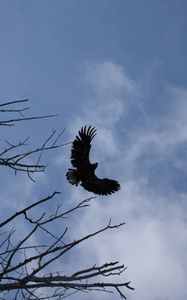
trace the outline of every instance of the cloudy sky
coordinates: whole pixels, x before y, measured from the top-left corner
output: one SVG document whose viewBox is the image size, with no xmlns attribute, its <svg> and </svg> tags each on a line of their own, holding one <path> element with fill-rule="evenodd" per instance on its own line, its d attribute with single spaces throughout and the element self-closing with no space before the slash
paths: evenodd
<svg viewBox="0 0 187 300">
<path fill-rule="evenodd" d="M 72 236 L 82 235 L 107 224 L 110 217 L 114 223 L 125 221 L 127 225 L 119 230 L 102 236 L 84 245 L 70 261 L 75 269 L 84 262 L 86 266 L 118 259 L 128 267 L 123 279 L 130 280 L 136 291 L 125 291 L 129 300 L 183 300 L 187 298 L 186 284 L 187 280 L 187 219 L 186 215 L 187 205 L 187 42 L 186 34 L 187 26 L 186 14 L 187 6 L 186 0 L 102 0 L 54 0 L 26 1 L 22 0 L 0 1 L 0 101 L 30 98 L 31 114 L 43 114 L 58 113 L 58 117 L 43 122 L 18 124 L 15 129 L 1 129 L 1 144 L 7 135 L 12 143 L 31 135 L 32 144 L 43 141 L 54 127 L 60 131 L 64 129 L 63 142 L 71 142 L 82 125 L 91 124 L 97 128 L 97 132 L 92 149 L 91 160 L 100 162 L 96 175 L 118 179 L 121 184 L 121 191 L 109 197 L 98 197 L 93 200 L 90 208 L 80 212 L 80 217 L 74 220 L 75 226 Z M 62 201 L 73 204 L 92 195 L 81 188 L 75 188 L 69 185 L 65 178 L 66 169 L 70 166 L 70 145 L 48 155 L 49 166 L 45 174 L 37 178 L 36 183 L 30 182 L 26 176 L 14 175 L 6 170 L 1 169 L 1 185 L 2 211 L 6 214 L 35 200 L 57 190 L 63 193 Z M 77 296 L 73 299 L 117 299 L 117 295 L 91 293 Z"/>
</svg>

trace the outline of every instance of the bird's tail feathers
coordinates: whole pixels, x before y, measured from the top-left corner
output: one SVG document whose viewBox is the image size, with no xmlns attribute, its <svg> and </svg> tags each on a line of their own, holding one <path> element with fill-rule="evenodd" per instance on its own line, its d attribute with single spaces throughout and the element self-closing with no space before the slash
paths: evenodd
<svg viewBox="0 0 187 300">
<path fill-rule="evenodd" d="M 68 169 L 68 172 L 66 173 L 66 177 L 69 182 L 73 185 L 77 185 L 76 186 L 80 183 L 80 179 L 79 179 L 77 170 L 73 169 Z"/>
</svg>

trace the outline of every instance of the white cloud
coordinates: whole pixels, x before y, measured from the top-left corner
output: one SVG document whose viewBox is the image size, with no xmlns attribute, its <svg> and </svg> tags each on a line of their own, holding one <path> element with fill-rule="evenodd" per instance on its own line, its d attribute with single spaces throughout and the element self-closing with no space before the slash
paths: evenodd
<svg viewBox="0 0 187 300">
<path fill-rule="evenodd" d="M 86 78 L 88 82 L 92 84 L 96 92 L 100 94 L 104 95 L 115 92 L 115 93 L 124 91 L 127 95 L 133 93 L 135 88 L 134 83 L 127 75 L 125 71 L 121 66 L 108 61 L 108 62 L 99 63 L 91 64 L 86 64 Z"/>
<path fill-rule="evenodd" d="M 18 174 L 16 177 L 14 174 L 10 174 L 10 177 L 12 179 L 6 182 L 6 185 L 2 186 L 0 200 L 2 205 L 2 209 L 6 212 L 16 211 L 22 209 L 26 205 L 31 202 L 30 198 L 34 198 L 35 196 L 35 191 L 36 191 L 38 186 L 39 186 L 38 182 L 43 183 L 45 183 L 46 179 L 46 175 L 43 173 L 38 173 L 33 176 L 36 182 L 31 181 L 26 174 Z"/>
<path fill-rule="evenodd" d="M 128 267 L 123 277 L 118 277 L 117 280 L 130 280 L 135 288 L 134 292 L 124 291 L 129 299 L 160 300 L 165 299 L 169 300 L 173 299 L 182 300 L 186 298 L 186 285 L 187 275 L 186 268 L 187 228 L 186 209 L 187 191 L 175 188 L 168 176 L 177 176 L 169 171 L 165 182 L 162 176 L 167 166 L 172 167 L 183 172 L 186 177 L 186 163 L 184 156 L 176 154 L 176 148 L 187 142 L 187 90 L 168 86 L 165 95 L 165 100 L 168 104 L 168 111 L 166 115 L 149 116 L 149 111 L 145 110 L 143 101 L 146 96 L 146 92 L 140 90 L 140 86 L 130 78 L 125 70 L 120 66 L 110 62 L 86 65 L 85 76 L 88 82 L 92 87 L 93 97 L 85 104 L 80 113 L 67 127 L 70 134 L 69 140 L 73 140 L 79 128 L 84 125 L 93 125 L 99 130 L 92 144 L 91 155 L 91 162 L 99 161 L 97 176 L 119 179 L 121 186 L 121 191 L 109 197 L 98 197 L 92 200 L 92 206 L 80 212 L 80 216 L 73 218 L 73 228 L 71 232 L 73 239 L 95 230 L 107 224 L 111 217 L 113 223 L 128 222 L 123 228 L 105 233 L 92 240 L 85 242 L 77 251 L 75 256 L 71 257 L 71 267 L 78 268 L 91 266 L 95 263 L 100 264 L 113 260 L 119 260 Z M 16 180 L 9 183 L 9 188 L 1 196 L 1 202 L 5 210 L 21 208 L 34 193 L 36 185 L 26 179 L 20 183 Z M 93 195 L 87 192 L 81 187 L 70 186 L 69 203 L 75 203 Z M 66 148 L 56 160 L 56 166 L 68 168 L 70 154 Z M 113 299 L 114 296 L 102 294 L 96 295 L 99 299 Z M 137 115 L 136 106 L 141 107 L 141 118 L 137 121 Z M 134 98 L 141 93 L 141 103 Z M 20 224 L 19 229 L 23 232 L 28 230 Z M 94 299 L 95 294 L 89 294 L 89 300 Z M 154 183 L 150 183 L 156 173 L 156 177 Z M 79 298 L 84 299 L 82 293 Z M 23 191 L 20 199 L 20 190 Z"/>
<path fill-rule="evenodd" d="M 166 116 L 159 114 L 153 118 L 149 118 L 149 111 L 143 113 L 140 126 L 130 128 L 136 121 L 136 113 L 129 122 L 126 136 L 119 133 L 119 125 L 125 124 L 131 104 L 129 99 L 140 92 L 142 101 L 144 95 L 143 91 L 138 91 L 136 83 L 132 81 L 122 67 L 109 62 L 105 63 L 88 65 L 86 75 L 88 80 L 92 85 L 96 93 L 91 101 L 84 108 L 81 113 L 69 127 L 72 138 L 83 124 L 92 124 L 98 128 L 98 133 L 94 140 L 91 157 L 93 161 L 99 161 L 98 173 L 102 172 L 109 177 L 119 178 L 122 185 L 121 191 L 109 197 L 98 197 L 89 209 L 81 213 L 81 217 L 78 221 L 74 235 L 84 234 L 105 225 L 111 216 L 115 224 L 127 220 L 127 226 L 117 231 L 110 232 L 89 242 L 81 249 L 74 263 L 78 264 L 77 260 L 93 263 L 103 263 L 107 260 L 118 259 L 129 267 L 124 278 L 132 280 L 132 285 L 136 288 L 135 292 L 127 292 L 129 299 L 139 299 L 152 300 L 165 299 L 169 300 L 174 298 L 182 300 L 187 296 L 185 285 L 187 278 L 186 266 L 187 222 L 185 214 L 186 208 L 187 193 L 174 188 L 169 178 L 167 178 L 167 185 L 156 179 L 158 184 L 150 185 L 150 177 L 154 177 L 154 172 L 160 177 L 166 167 L 177 167 L 181 169 L 185 163 L 184 158 L 176 156 L 176 147 L 187 141 L 187 122 L 186 116 L 187 104 L 186 99 L 187 91 L 168 87 L 165 96 L 169 109 Z M 80 187 L 72 189 L 72 196 L 74 200 L 79 196 L 85 199 L 84 195 L 89 195 Z M 157 171 L 160 162 L 162 168 Z M 106 295 L 97 296 L 103 299 Z M 113 295 L 111 298 L 107 295 L 107 299 L 113 299 Z M 93 299 L 91 293 L 89 299 Z"/>
<path fill-rule="evenodd" d="M 95 155 L 97 158 L 97 151 L 99 151 L 101 157 L 110 156 L 117 155 L 118 149 L 115 134 L 116 127 L 121 118 L 127 113 L 126 108 L 126 103 L 122 100 L 122 96 L 126 95 L 126 100 L 128 100 L 135 91 L 135 83 L 129 78 L 128 78 L 126 73 L 121 66 L 109 62 L 101 64 L 87 64 L 85 68 L 85 79 L 93 86 L 97 96 L 87 103 L 83 108 L 80 115 L 78 116 L 67 126 L 71 136 L 72 141 L 77 133 L 77 128 L 80 128 L 84 125 L 94 125 L 98 130 L 97 138 L 95 141 L 96 145 L 95 149 L 91 155 Z M 65 159 L 64 155 L 58 157 L 57 164 L 63 164 Z M 102 151 L 104 152 L 102 156 Z"/>
</svg>

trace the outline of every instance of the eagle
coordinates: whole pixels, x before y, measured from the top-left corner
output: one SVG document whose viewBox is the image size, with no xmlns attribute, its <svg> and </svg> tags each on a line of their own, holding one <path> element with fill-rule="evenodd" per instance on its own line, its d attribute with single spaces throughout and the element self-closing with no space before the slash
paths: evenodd
<svg viewBox="0 0 187 300">
<path fill-rule="evenodd" d="M 110 179 L 106 178 L 100 179 L 95 175 L 95 171 L 99 163 L 91 163 L 89 159 L 89 155 L 91 147 L 91 142 L 95 135 L 96 135 L 96 131 L 95 127 L 89 126 L 90 127 L 84 126 L 79 130 L 78 134 L 72 144 L 71 155 L 71 161 L 73 168 L 69 168 L 66 174 L 66 177 L 70 184 L 78 186 L 79 184 L 86 190 L 95 194 L 102 195 L 106 195 L 114 193 L 120 189 L 120 184 L 115 180 Z"/>
</svg>

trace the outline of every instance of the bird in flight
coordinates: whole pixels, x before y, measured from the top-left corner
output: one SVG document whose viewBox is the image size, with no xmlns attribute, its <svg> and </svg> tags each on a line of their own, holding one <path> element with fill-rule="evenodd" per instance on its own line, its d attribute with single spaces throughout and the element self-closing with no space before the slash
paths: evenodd
<svg viewBox="0 0 187 300">
<path fill-rule="evenodd" d="M 67 180 L 73 185 L 79 186 L 79 184 L 86 190 L 95 194 L 104 195 L 112 194 L 120 189 L 120 185 L 117 181 L 110 179 L 106 178 L 100 179 L 95 175 L 95 171 L 99 163 L 90 163 L 89 156 L 90 151 L 91 147 L 91 142 L 96 134 L 96 129 L 90 125 L 88 128 L 85 126 L 79 130 L 78 134 L 72 144 L 71 157 L 71 161 L 73 169 L 69 168 L 66 174 Z"/>
</svg>

